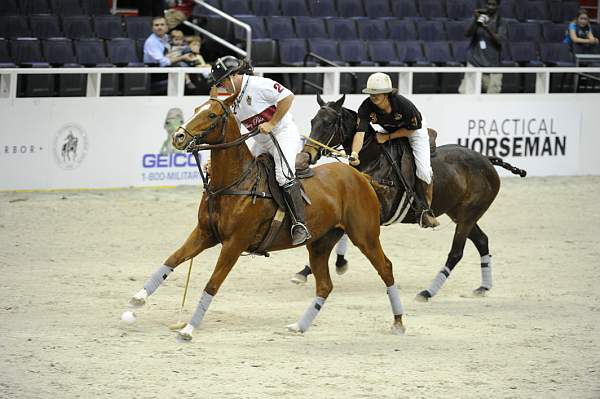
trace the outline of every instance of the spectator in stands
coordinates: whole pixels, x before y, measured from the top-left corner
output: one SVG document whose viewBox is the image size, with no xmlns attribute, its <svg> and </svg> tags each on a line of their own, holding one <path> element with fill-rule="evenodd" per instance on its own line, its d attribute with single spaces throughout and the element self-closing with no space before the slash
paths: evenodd
<svg viewBox="0 0 600 399">
<path fill-rule="evenodd" d="M 144 63 L 158 64 L 162 67 L 174 65 L 181 61 L 186 62 L 191 62 L 193 58 L 192 53 L 182 54 L 177 54 L 170 52 L 169 36 L 167 34 L 167 27 L 165 17 L 155 17 L 152 21 L 152 29 L 153 33 L 147 38 L 144 44 Z"/>
<path fill-rule="evenodd" d="M 194 57 L 193 62 L 192 60 L 192 65 L 198 67 L 205 67 L 210 65 L 206 63 L 203 57 L 200 52 L 201 48 L 202 41 L 200 36 L 193 36 L 188 38 L 188 45 Z"/>
<path fill-rule="evenodd" d="M 475 9 L 473 22 L 466 31 L 465 36 L 470 38 L 470 42 L 467 59 L 467 66 L 482 67 L 496 67 L 500 66 L 500 59 L 502 44 L 506 37 L 506 26 L 497 11 L 499 0 L 487 0 L 486 9 Z M 491 93 L 500 93 L 502 84 L 502 74 L 484 74 L 482 80 L 482 88 L 484 92 Z M 463 79 L 459 88 L 460 93 L 466 93 L 466 79 Z"/>
<path fill-rule="evenodd" d="M 565 36 L 564 42 L 571 45 L 573 52 L 577 54 L 595 54 L 600 52 L 599 40 L 594 36 L 590 25 L 588 13 L 585 9 L 580 9 L 575 20 L 570 22 Z"/>
</svg>

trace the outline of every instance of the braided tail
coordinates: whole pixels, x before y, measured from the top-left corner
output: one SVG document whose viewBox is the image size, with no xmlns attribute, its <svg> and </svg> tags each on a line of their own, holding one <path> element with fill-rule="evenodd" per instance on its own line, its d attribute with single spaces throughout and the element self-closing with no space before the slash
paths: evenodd
<svg viewBox="0 0 600 399">
<path fill-rule="evenodd" d="M 511 165 L 508 163 L 503 161 L 501 158 L 493 156 L 487 156 L 487 157 L 492 164 L 496 166 L 499 166 L 503 168 L 508 170 L 514 174 L 518 175 L 523 178 L 527 175 L 527 172 L 524 170 Z"/>
</svg>

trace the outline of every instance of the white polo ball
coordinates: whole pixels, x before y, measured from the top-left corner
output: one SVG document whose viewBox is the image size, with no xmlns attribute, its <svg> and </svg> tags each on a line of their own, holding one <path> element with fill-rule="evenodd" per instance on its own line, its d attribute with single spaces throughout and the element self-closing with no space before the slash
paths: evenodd
<svg viewBox="0 0 600 399">
<path fill-rule="evenodd" d="M 121 320 L 126 323 L 131 324 L 135 322 L 136 321 L 136 317 L 134 312 L 130 311 L 125 311 L 121 316 Z"/>
</svg>

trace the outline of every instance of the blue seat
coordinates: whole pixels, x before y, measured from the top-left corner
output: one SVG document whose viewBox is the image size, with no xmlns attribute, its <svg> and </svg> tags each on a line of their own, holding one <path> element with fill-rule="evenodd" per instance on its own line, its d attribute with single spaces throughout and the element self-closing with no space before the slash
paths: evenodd
<svg viewBox="0 0 600 399">
<path fill-rule="evenodd" d="M 417 29 L 416 29 L 414 21 L 411 19 L 395 19 L 387 21 L 389 36 L 390 39 L 399 41 L 416 40 L 418 39 Z"/>
<path fill-rule="evenodd" d="M 421 66 L 430 65 L 426 59 L 424 54 L 422 45 L 420 41 L 412 40 L 410 41 L 400 42 L 396 42 L 396 47 L 399 59 L 401 61 L 410 65 Z"/>
<path fill-rule="evenodd" d="M 529 1 L 515 0 L 508 0 L 508 3 L 512 3 L 513 5 L 513 9 L 514 15 L 518 21 L 525 21 L 526 19 L 526 3 Z M 501 6 L 502 4 L 504 2 L 501 2 Z"/>
<path fill-rule="evenodd" d="M 62 37 L 63 35 L 62 31 L 61 31 L 58 17 L 56 15 L 43 14 L 39 15 L 32 15 L 29 17 L 30 25 L 32 29 L 33 36 L 40 38 L 58 37 Z"/>
<path fill-rule="evenodd" d="M 120 66 L 133 66 L 142 67 L 143 65 L 136 50 L 136 48 L 134 40 L 129 38 L 114 38 L 106 41 L 107 52 L 108 56 L 108 61 L 112 64 Z"/>
<path fill-rule="evenodd" d="M 418 3 L 419 7 L 420 15 L 428 19 L 443 19 L 447 18 L 446 10 L 444 8 L 444 3 L 438 0 L 420 0 Z"/>
<path fill-rule="evenodd" d="M 317 1 L 310 1 L 308 2 L 310 13 L 314 17 L 337 17 L 338 15 L 334 0 L 321 0 Z"/>
<path fill-rule="evenodd" d="M 110 14 L 110 10 L 108 1 L 103 0 L 82 0 L 82 5 L 86 14 L 93 15 L 106 15 Z"/>
<path fill-rule="evenodd" d="M 206 8 L 198 4 L 196 4 L 192 10 L 192 16 L 195 17 L 200 17 L 213 16 L 217 15 L 214 12 L 210 11 Z M 205 0 L 205 2 L 214 7 L 219 8 L 217 9 L 222 9 L 221 0 Z"/>
<path fill-rule="evenodd" d="M 52 4 L 53 13 L 58 15 L 65 16 L 80 15 L 84 15 L 85 13 L 83 9 L 79 0 L 50 0 L 51 6 Z"/>
<path fill-rule="evenodd" d="M 16 65 L 13 59 L 10 54 L 8 41 L 5 39 L 0 37 L 0 68 L 12 68 L 16 67 Z"/>
<path fill-rule="evenodd" d="M 424 54 L 427 60 L 430 62 L 440 66 L 459 66 L 459 62 L 456 61 L 453 56 L 451 50 L 449 43 L 446 41 L 432 41 L 428 42 L 423 43 Z"/>
<path fill-rule="evenodd" d="M 392 66 L 405 65 L 399 58 L 395 47 L 392 42 L 388 41 L 369 41 L 368 44 L 368 48 L 369 56 L 370 60 L 378 64 L 383 65 L 388 65 Z"/>
<path fill-rule="evenodd" d="M 418 10 L 415 0 L 395 0 L 391 2 L 392 6 L 392 13 L 394 17 L 401 18 L 413 18 L 421 16 Z"/>
<path fill-rule="evenodd" d="M 510 55 L 510 59 L 515 62 L 522 66 L 539 67 L 543 67 L 544 65 L 540 60 L 538 54 L 535 42 L 527 41 L 525 42 L 513 42 L 509 43 Z"/>
<path fill-rule="evenodd" d="M 145 39 L 152 33 L 151 22 L 153 17 L 139 16 L 125 16 L 124 20 L 127 36 L 135 40 L 141 39 Z"/>
<path fill-rule="evenodd" d="M 542 37 L 545 42 L 554 42 L 559 43 L 563 41 L 566 33 L 567 28 L 565 23 L 559 23 L 547 22 L 542 24 Z"/>
<path fill-rule="evenodd" d="M 316 39 L 308 41 L 308 47 L 309 51 L 320 56 L 321 57 L 337 64 L 342 65 L 343 63 L 338 49 L 338 45 L 337 41 L 328 39 Z"/>
<path fill-rule="evenodd" d="M 269 37 L 274 40 L 291 39 L 297 37 L 294 28 L 291 17 L 283 16 L 273 16 L 275 17 L 265 18 L 266 25 L 269 32 Z"/>
<path fill-rule="evenodd" d="M 18 38 L 10 41 L 10 52 L 16 64 L 23 67 L 49 68 L 49 64 L 44 59 L 41 49 L 40 41 L 36 38 Z M 28 97 L 48 97 L 53 95 L 54 91 L 54 76 L 50 75 L 20 75 L 17 81 L 17 95 Z"/>
<path fill-rule="evenodd" d="M 350 64 L 354 66 L 371 66 L 375 64 L 369 60 L 367 49 L 363 41 L 359 40 L 349 40 L 347 41 L 339 41 L 339 48 L 341 59 L 345 62 Z"/>
<path fill-rule="evenodd" d="M 104 39 L 111 39 L 125 36 L 122 24 L 122 20 L 120 16 L 112 15 L 97 15 L 92 17 L 94 25 L 94 29 L 97 37 Z"/>
<path fill-rule="evenodd" d="M 42 42 L 42 48 L 46 61 L 53 66 L 75 68 L 82 66 L 76 63 L 76 59 L 73 46 L 72 40 L 67 38 L 50 38 Z M 56 76 L 57 82 L 57 94 L 62 97 L 79 96 L 85 96 L 87 76 L 84 74 L 61 74 Z"/>
<path fill-rule="evenodd" d="M 333 18 L 331 19 L 327 19 L 326 22 L 328 32 L 331 39 L 338 40 L 351 40 L 358 39 L 358 34 L 355 22 L 356 21 L 352 19 L 340 18 Z"/>
<path fill-rule="evenodd" d="M 448 41 L 459 41 L 468 40 L 465 34 L 472 21 L 468 20 L 456 21 L 449 20 L 445 22 L 445 28 Z"/>
<path fill-rule="evenodd" d="M 0 16 L 17 15 L 21 12 L 20 11 L 17 0 L 2 0 L 4 1 L 0 1 Z"/>
<path fill-rule="evenodd" d="M 571 52 L 569 45 L 565 43 L 540 43 L 540 55 L 541 61 L 545 64 L 549 66 L 556 67 L 574 67 L 575 65 L 573 54 Z"/>
<path fill-rule="evenodd" d="M 529 22 L 515 22 L 507 24 L 507 30 L 508 38 L 510 42 L 517 42 L 530 41 L 538 43 L 542 41 L 541 24 L 540 22 L 535 22 L 531 21 Z"/>
<path fill-rule="evenodd" d="M 387 28 L 386 21 L 381 19 L 359 19 L 357 21 L 359 38 L 363 40 L 384 40 L 388 38 L 388 33 Z"/>
<path fill-rule="evenodd" d="M 303 39 L 284 39 L 279 41 L 280 59 L 282 65 L 287 66 L 302 66 L 304 58 L 308 50 L 307 49 L 306 41 Z M 314 62 L 311 64 L 314 65 Z"/>
<path fill-rule="evenodd" d="M 518 19 L 516 11 L 515 0 L 502 0 L 498 6 L 498 12 L 501 17 L 501 18 L 511 20 Z"/>
<path fill-rule="evenodd" d="M 541 0 L 542 1 L 525 1 L 525 18 L 529 21 L 534 20 L 538 20 L 536 21 L 542 20 L 546 21 L 551 19 L 551 15 L 549 10 L 545 1 Z"/>
<path fill-rule="evenodd" d="M 477 8 L 477 0 L 446 0 L 446 10 L 448 18 L 456 20 L 460 20 L 472 18 L 474 10 Z"/>
<path fill-rule="evenodd" d="M 357 17 L 364 17 L 366 16 L 362 0 L 337 0 L 337 4 L 338 14 L 342 17 L 348 18 Z"/>
<path fill-rule="evenodd" d="M 328 34 L 326 28 L 324 20 L 320 18 L 316 18 L 301 16 L 294 18 L 297 36 L 300 38 L 310 39 L 317 38 L 325 39 L 328 38 Z"/>
<path fill-rule="evenodd" d="M 23 37 L 27 37 L 31 36 L 31 32 L 27 23 L 26 17 L 22 16 L 2 16 L 0 19 L 0 37 L 9 38 Z"/>
<path fill-rule="evenodd" d="M 305 0 L 284 0 L 281 4 L 281 14 L 285 16 L 308 16 L 309 12 Z"/>
<path fill-rule="evenodd" d="M 20 5 L 21 3 L 21 10 L 25 15 L 38 14 L 51 14 L 52 10 L 48 1 L 49 0 L 21 0 Z"/>
<path fill-rule="evenodd" d="M 253 16 L 238 16 L 237 18 L 241 21 L 251 26 L 252 32 L 252 39 L 264 39 L 268 37 L 266 28 L 263 17 Z M 246 38 L 246 30 L 236 25 L 234 28 L 234 38 L 238 41 L 245 42 Z"/>
<path fill-rule="evenodd" d="M 63 31 L 66 37 L 73 39 L 88 38 L 93 38 L 94 34 L 92 28 L 91 22 L 88 16 L 67 16 L 62 18 Z"/>
<path fill-rule="evenodd" d="M 447 40 L 447 36 L 444 27 L 444 22 L 440 20 L 433 20 L 429 21 L 421 21 L 416 24 L 419 37 L 420 40 L 427 41 L 442 41 Z"/>
<path fill-rule="evenodd" d="M 578 12 L 580 5 L 578 1 L 564 1 L 560 2 L 553 2 L 550 8 L 551 12 L 551 17 L 552 21 L 557 22 L 565 22 L 575 18 Z M 595 36 L 598 32 L 594 32 Z"/>
<path fill-rule="evenodd" d="M 392 11 L 390 7 L 390 4 L 388 0 L 369 0 L 364 2 L 366 14 L 369 18 L 392 18 Z"/>
<path fill-rule="evenodd" d="M 252 0 L 252 8 L 255 15 L 260 16 L 272 16 L 281 15 L 280 6 L 280 0 Z"/>
<path fill-rule="evenodd" d="M 451 41 L 449 42 L 452 53 L 452 56 L 455 61 L 465 66 L 467 61 L 467 56 L 470 42 L 465 40 L 460 41 Z"/>
<path fill-rule="evenodd" d="M 251 15 L 254 13 L 251 9 L 249 0 L 227 0 L 222 3 L 222 9 L 225 13 L 233 15 Z"/>
<path fill-rule="evenodd" d="M 257 67 L 266 66 L 276 66 L 278 63 L 278 49 L 277 42 L 273 40 L 269 39 L 253 39 L 252 42 L 252 61 L 253 65 Z"/>
<path fill-rule="evenodd" d="M 92 67 L 97 66 L 109 67 L 112 66 L 109 62 L 104 49 L 104 44 L 101 39 L 93 38 L 83 38 L 74 42 L 75 46 L 75 51 L 78 63 L 83 65 Z"/>
</svg>

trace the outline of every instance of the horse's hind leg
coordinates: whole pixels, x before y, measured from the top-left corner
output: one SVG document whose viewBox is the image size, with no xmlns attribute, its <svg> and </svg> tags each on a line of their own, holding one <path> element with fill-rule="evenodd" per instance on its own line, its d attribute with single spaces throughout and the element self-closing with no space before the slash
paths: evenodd
<svg viewBox="0 0 600 399">
<path fill-rule="evenodd" d="M 146 282 L 141 290 L 136 293 L 130 300 L 130 304 L 136 306 L 140 306 L 144 305 L 148 296 L 154 293 L 159 286 L 163 283 L 171 272 L 181 263 L 194 257 L 204 250 L 217 244 L 210 234 L 197 226 L 190 234 L 183 245 L 170 256 L 163 265 L 159 266 Z"/>
<path fill-rule="evenodd" d="M 492 278 L 491 257 L 488 244 L 488 237 L 476 223 L 468 237 L 473 243 L 479 252 L 481 259 L 481 286 L 473 291 L 474 295 L 479 296 L 485 296 L 487 291 L 489 291 L 492 287 Z"/>
<path fill-rule="evenodd" d="M 295 332 L 306 332 L 324 304 L 333 287 L 329 271 L 328 262 L 331 251 L 343 233 L 342 229 L 334 229 L 319 239 L 307 245 L 309 253 L 310 268 L 315 277 L 316 285 L 316 297 L 308 308 L 298 322 L 291 324 L 287 326 L 288 330 Z"/>
<path fill-rule="evenodd" d="M 379 225 L 377 225 L 376 230 L 370 229 L 366 226 L 357 229 L 351 228 L 348 231 L 348 235 L 351 240 L 370 261 L 387 287 L 387 292 L 394 318 L 394 322 L 392 326 L 392 332 L 399 335 L 404 334 L 405 328 L 402 321 L 403 309 L 400 299 L 399 293 L 394 281 L 392 263 L 385 255 L 378 238 L 379 234 Z"/>
</svg>

